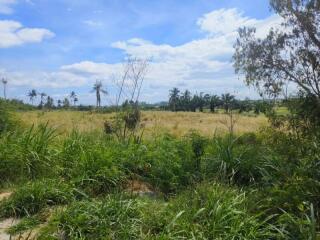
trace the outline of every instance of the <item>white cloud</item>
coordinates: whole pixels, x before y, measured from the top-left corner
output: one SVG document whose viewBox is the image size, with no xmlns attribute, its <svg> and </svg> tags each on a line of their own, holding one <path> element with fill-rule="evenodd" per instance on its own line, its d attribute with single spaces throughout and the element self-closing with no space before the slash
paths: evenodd
<svg viewBox="0 0 320 240">
<path fill-rule="evenodd" d="M 12 14 L 13 12 L 12 5 L 16 4 L 17 2 L 17 0 L 0 0 L 0 14 Z"/>
<path fill-rule="evenodd" d="M 257 35 L 263 37 L 271 27 L 278 27 L 281 22 L 279 17 L 273 15 L 265 19 L 259 20 L 246 17 L 241 13 L 235 9 L 221 9 L 207 14 L 202 17 L 197 22 L 201 29 L 207 33 L 205 37 L 177 46 L 173 46 L 166 44 L 155 44 L 149 41 L 137 38 L 130 39 L 126 41 L 113 42 L 112 47 L 123 50 L 125 54 L 145 58 L 151 58 L 150 70 L 146 80 L 146 88 L 156 89 L 155 96 L 161 89 L 165 89 L 162 95 L 167 94 L 167 89 L 176 86 L 186 88 L 219 93 L 228 91 L 234 92 L 243 97 L 243 93 L 248 93 L 248 90 L 235 74 L 232 66 L 231 59 L 234 50 L 233 45 L 237 36 L 237 29 L 241 26 L 248 26 L 257 27 Z M 112 70 L 119 71 L 119 66 L 101 63 L 85 62 L 62 67 L 66 70 L 76 71 L 88 74 L 94 74 L 104 76 L 110 76 Z"/>
<path fill-rule="evenodd" d="M 130 39 L 126 41 L 119 41 L 112 44 L 112 47 L 122 50 L 125 55 L 131 55 L 143 58 L 152 58 L 147 76 L 145 80 L 143 95 L 141 100 L 152 101 L 159 101 L 167 98 L 169 88 L 176 86 L 182 89 L 189 89 L 194 92 L 204 91 L 219 94 L 227 92 L 235 93 L 240 97 L 250 96 L 251 97 L 257 96 L 253 91 L 248 89 L 234 73 L 231 61 L 231 57 L 234 51 L 233 46 L 235 40 L 237 36 L 237 29 L 242 26 L 256 26 L 258 36 L 264 36 L 271 27 L 278 27 L 281 21 L 279 17 L 273 15 L 265 19 L 257 19 L 247 17 L 236 9 L 222 9 L 203 15 L 197 22 L 200 29 L 205 32 L 205 36 L 177 46 L 173 46 L 168 44 L 156 44 L 146 40 L 137 38 Z M 28 85 L 28 83 L 36 87 L 50 87 L 55 88 L 87 86 L 89 89 L 97 78 L 103 79 L 109 88 L 113 83 L 111 77 L 121 73 L 121 63 L 110 64 L 104 63 L 98 63 L 90 61 L 83 61 L 78 63 L 62 66 L 57 72 L 49 73 L 38 73 L 28 74 L 26 79 L 23 74 L 16 74 L 14 84 L 19 85 Z M 40 32 L 24 31 L 19 23 L 15 22 L 10 22 L 2 26 L 0 21 L 0 48 L 1 46 L 1 32 L 7 33 L 7 45 L 19 39 L 19 41 L 41 41 L 46 34 L 42 35 Z M 24 37 L 21 37 L 17 30 L 21 32 Z"/>
<path fill-rule="evenodd" d="M 15 46 L 18 46 L 27 43 L 35 43 L 43 41 L 45 39 L 54 37 L 54 33 L 46 29 L 42 28 L 24 28 L 21 23 L 17 22 L 18 21 L 4 20 L 0 20 L 0 48 L 7 48 Z"/>
</svg>

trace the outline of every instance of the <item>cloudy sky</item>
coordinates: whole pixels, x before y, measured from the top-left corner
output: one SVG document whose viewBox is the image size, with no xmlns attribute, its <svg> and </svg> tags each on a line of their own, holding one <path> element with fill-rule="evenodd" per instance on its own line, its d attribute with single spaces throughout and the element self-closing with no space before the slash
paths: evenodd
<svg viewBox="0 0 320 240">
<path fill-rule="evenodd" d="M 143 88 L 141 100 L 151 102 L 167 100 L 169 88 L 177 87 L 182 90 L 189 89 L 193 92 L 205 92 L 218 94 L 230 92 L 241 98 L 247 97 L 256 98 L 257 94 L 243 84 L 241 77 L 234 74 L 231 61 L 233 45 L 237 35 L 237 29 L 241 26 L 256 26 L 259 37 L 265 35 L 269 28 L 279 25 L 280 19 L 271 12 L 267 0 L 70 0 L 0 0 L 0 77 L 8 78 L 8 97 L 28 100 L 26 94 L 32 88 L 51 95 L 57 100 L 66 97 L 73 90 L 77 93 L 81 104 L 93 104 L 95 97 L 90 91 L 96 79 L 100 79 L 109 91 L 109 97 L 104 99 L 104 104 L 112 103 L 116 90 L 114 79 L 121 73 L 122 63 L 126 56 L 131 55 L 141 58 L 150 58 L 151 60 Z"/>
</svg>

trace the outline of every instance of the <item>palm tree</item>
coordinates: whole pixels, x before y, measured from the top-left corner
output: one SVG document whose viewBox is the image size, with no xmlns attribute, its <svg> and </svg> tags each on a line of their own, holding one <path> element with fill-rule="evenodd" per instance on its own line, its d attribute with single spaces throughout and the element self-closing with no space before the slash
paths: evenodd
<svg viewBox="0 0 320 240">
<path fill-rule="evenodd" d="M 57 102 L 58 104 L 58 108 L 61 108 L 62 104 L 62 100 L 59 99 Z"/>
<path fill-rule="evenodd" d="M 40 103 L 41 109 L 44 105 L 44 97 L 48 96 L 47 95 L 47 94 L 43 92 L 41 93 L 40 94 Z"/>
<path fill-rule="evenodd" d="M 37 93 L 35 89 L 31 89 L 33 90 L 29 91 L 28 95 L 33 106 L 34 100 L 37 96 Z"/>
<path fill-rule="evenodd" d="M 6 99 L 6 86 L 8 82 L 7 79 L 3 78 L 2 77 L 3 89 L 4 99 Z"/>
<path fill-rule="evenodd" d="M 169 105 L 173 108 L 171 109 L 175 112 L 177 110 L 177 106 L 179 102 L 179 94 L 180 92 L 178 88 L 172 88 L 174 89 L 170 90 L 169 95 L 170 99 L 169 97 Z"/>
<path fill-rule="evenodd" d="M 216 110 L 216 108 L 219 104 L 220 100 L 219 96 L 215 95 L 212 95 L 210 99 L 210 105 L 209 103 L 210 107 L 210 112 L 214 113 Z"/>
<path fill-rule="evenodd" d="M 225 93 L 227 94 L 222 94 L 221 99 L 222 102 L 226 113 L 228 113 L 232 107 L 232 104 L 233 106 L 235 100 L 235 96 L 230 94 L 231 93 Z"/>
<path fill-rule="evenodd" d="M 74 105 L 76 105 L 76 101 L 77 103 L 79 101 L 77 97 L 76 97 L 72 100 L 74 101 Z"/>
<path fill-rule="evenodd" d="M 107 91 L 103 89 L 103 87 L 102 82 L 97 80 L 93 87 L 92 92 L 95 92 L 96 94 L 96 106 L 99 107 L 101 106 L 101 93 L 107 94 Z"/>
<path fill-rule="evenodd" d="M 77 97 L 76 93 L 73 91 L 69 94 L 71 95 L 69 96 L 71 100 L 73 103 L 74 106 L 76 101 L 75 100 Z"/>
</svg>

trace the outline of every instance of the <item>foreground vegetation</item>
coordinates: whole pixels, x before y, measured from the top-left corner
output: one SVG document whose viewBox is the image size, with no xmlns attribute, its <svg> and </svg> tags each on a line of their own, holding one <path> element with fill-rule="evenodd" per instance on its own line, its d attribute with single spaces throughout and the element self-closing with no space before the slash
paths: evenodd
<svg viewBox="0 0 320 240">
<path fill-rule="evenodd" d="M 37 239 L 316 239 L 316 233 L 320 194 L 319 172 L 315 158 L 319 158 L 320 152 L 314 139 L 296 138 L 287 132 L 266 127 L 256 132 L 237 134 L 232 132 L 206 137 L 193 131 L 178 137 L 163 132 L 140 141 L 124 141 L 101 131 L 80 132 L 75 130 L 62 134 L 47 124 L 29 127 L 15 123 L 13 131 L 11 126 L 2 131 L 0 142 L 0 181 L 3 191 L 13 192 L 8 198 L 0 202 L 0 218 L 5 219 L 11 217 L 23 219 L 7 231 L 13 235 L 34 229 Z M 9 115 L 3 122 L 10 123 L 13 115 Z M 62 117 L 64 112 L 54 112 Z"/>
</svg>

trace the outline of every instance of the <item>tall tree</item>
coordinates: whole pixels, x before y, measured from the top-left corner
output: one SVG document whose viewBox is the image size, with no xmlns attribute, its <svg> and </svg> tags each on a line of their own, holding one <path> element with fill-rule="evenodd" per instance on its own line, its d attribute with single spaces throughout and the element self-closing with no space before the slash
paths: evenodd
<svg viewBox="0 0 320 240">
<path fill-rule="evenodd" d="M 232 108 L 235 101 L 235 96 L 234 96 L 229 93 L 225 93 L 227 94 L 222 94 L 221 99 L 222 103 L 226 113 L 228 113 Z"/>
<path fill-rule="evenodd" d="M 52 109 L 54 106 L 54 99 L 49 96 L 47 96 L 47 100 L 45 106 L 47 109 Z"/>
<path fill-rule="evenodd" d="M 63 101 L 59 99 L 57 102 L 58 106 L 58 108 L 61 108 L 63 102 L 61 102 Z"/>
<path fill-rule="evenodd" d="M 44 99 L 47 95 L 47 94 L 43 92 L 41 93 L 40 94 L 40 107 L 43 108 L 44 104 Z"/>
<path fill-rule="evenodd" d="M 209 108 L 210 106 L 210 112 L 214 113 L 216 110 L 216 109 L 220 102 L 220 100 L 219 96 L 215 95 L 212 95 L 210 99 Z"/>
<path fill-rule="evenodd" d="M 7 79 L 3 78 L 2 77 L 2 81 L 1 79 L 3 86 L 3 91 L 4 99 L 6 99 L 6 88 L 8 81 Z"/>
<path fill-rule="evenodd" d="M 74 106 L 75 106 L 75 102 L 77 102 L 75 100 L 77 97 L 76 93 L 73 91 L 69 94 L 71 95 L 69 96 L 71 100 L 72 101 Z"/>
<path fill-rule="evenodd" d="M 33 106 L 35 98 L 37 97 L 37 91 L 35 89 L 31 89 L 33 90 L 29 91 L 28 96 L 29 97 L 32 104 Z"/>
<path fill-rule="evenodd" d="M 93 87 L 93 90 L 92 91 L 96 93 L 96 106 L 99 107 L 101 106 L 101 93 L 106 94 L 107 94 L 107 91 L 103 89 L 103 87 L 102 82 L 97 80 Z"/>
<path fill-rule="evenodd" d="M 191 108 L 190 103 L 191 105 L 191 92 L 189 90 L 185 90 L 185 91 L 180 98 L 181 100 L 181 104 L 184 111 L 188 111 L 192 110 L 189 108 Z"/>
<path fill-rule="evenodd" d="M 69 108 L 70 106 L 70 102 L 68 98 L 67 97 L 65 98 L 64 99 L 62 103 L 63 107 L 65 108 Z"/>
<path fill-rule="evenodd" d="M 262 39 L 256 37 L 254 28 L 243 28 L 239 30 L 239 36 L 235 44 L 234 65 L 237 73 L 244 74 L 245 78 L 245 82 L 249 85 L 255 85 L 261 94 L 267 94 L 276 97 L 283 91 L 282 89 L 287 83 L 296 85 L 305 95 L 312 96 L 320 107 L 320 12 L 320 1 L 316 0 L 270 0 L 272 9 L 283 18 L 283 25 L 279 30 L 271 29 L 267 36 Z"/>
<path fill-rule="evenodd" d="M 172 111 L 176 112 L 177 111 L 178 103 L 179 105 L 179 101 L 180 95 L 179 97 L 180 90 L 177 88 L 172 88 L 174 89 L 170 90 L 169 95 L 169 105 Z"/>
</svg>

